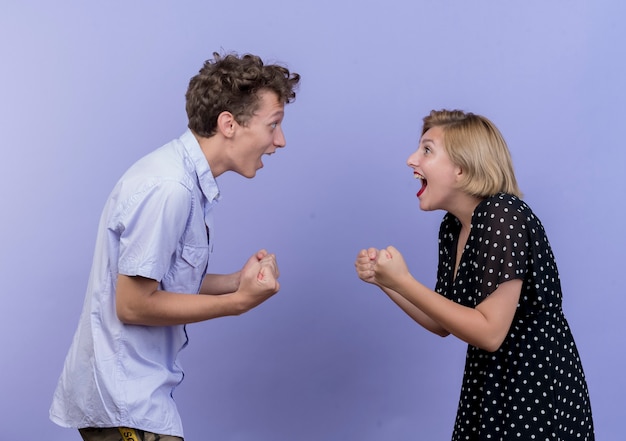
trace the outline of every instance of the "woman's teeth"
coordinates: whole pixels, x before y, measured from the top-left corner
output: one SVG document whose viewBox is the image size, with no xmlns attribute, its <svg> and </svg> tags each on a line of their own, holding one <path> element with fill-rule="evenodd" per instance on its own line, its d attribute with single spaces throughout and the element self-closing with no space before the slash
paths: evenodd
<svg viewBox="0 0 626 441">
<path fill-rule="evenodd" d="M 419 198 L 423 193 L 427 186 L 427 182 L 426 178 L 422 175 L 416 172 L 415 171 L 414 176 L 415 178 L 421 180 L 422 185 L 416 196 Z"/>
</svg>

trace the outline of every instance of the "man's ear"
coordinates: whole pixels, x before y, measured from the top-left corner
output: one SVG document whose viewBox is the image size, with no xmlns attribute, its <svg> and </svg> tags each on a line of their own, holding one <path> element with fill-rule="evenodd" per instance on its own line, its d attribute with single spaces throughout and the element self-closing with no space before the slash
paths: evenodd
<svg viewBox="0 0 626 441">
<path fill-rule="evenodd" d="M 217 129 L 224 137 L 229 138 L 233 136 L 237 123 L 234 117 L 231 113 L 227 111 L 223 111 L 218 115 L 217 122 Z"/>
</svg>

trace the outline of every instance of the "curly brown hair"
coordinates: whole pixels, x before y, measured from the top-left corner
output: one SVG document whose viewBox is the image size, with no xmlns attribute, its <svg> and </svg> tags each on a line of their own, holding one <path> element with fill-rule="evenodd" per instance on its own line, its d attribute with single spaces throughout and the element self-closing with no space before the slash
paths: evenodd
<svg viewBox="0 0 626 441">
<path fill-rule="evenodd" d="M 286 104 L 295 100 L 295 91 L 301 78 L 299 74 L 291 72 L 285 67 L 275 64 L 265 65 L 259 56 L 248 54 L 242 56 L 232 53 L 223 56 L 214 51 L 212 59 L 206 61 L 197 75 L 191 78 L 186 95 L 186 109 L 189 122 L 188 127 L 196 134 L 202 137 L 210 137 L 216 133 L 218 115 L 225 111 L 231 112 L 238 123 L 244 125 L 259 107 L 259 92 L 268 90 L 276 93 L 279 101 Z"/>
</svg>

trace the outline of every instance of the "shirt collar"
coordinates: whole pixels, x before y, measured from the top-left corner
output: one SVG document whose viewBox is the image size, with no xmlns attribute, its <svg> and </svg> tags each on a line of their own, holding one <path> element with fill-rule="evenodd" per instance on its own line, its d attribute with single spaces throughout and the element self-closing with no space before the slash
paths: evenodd
<svg viewBox="0 0 626 441">
<path fill-rule="evenodd" d="M 179 138 L 182 143 L 192 162 L 197 176 L 199 185 L 202 192 L 206 198 L 210 203 L 217 202 L 220 198 L 220 192 L 216 181 L 210 169 L 209 163 L 204 155 L 196 138 L 191 130 L 187 129 L 183 135 Z"/>
</svg>

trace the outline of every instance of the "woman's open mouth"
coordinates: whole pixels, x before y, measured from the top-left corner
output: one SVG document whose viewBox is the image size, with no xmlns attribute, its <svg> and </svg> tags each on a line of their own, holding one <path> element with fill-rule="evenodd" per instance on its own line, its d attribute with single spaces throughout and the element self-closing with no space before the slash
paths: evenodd
<svg viewBox="0 0 626 441">
<path fill-rule="evenodd" d="M 417 179 L 421 180 L 421 183 L 422 185 L 420 189 L 416 195 L 418 198 L 422 195 L 425 190 L 427 186 L 427 182 L 426 178 L 422 175 L 416 172 L 414 172 L 414 177 Z"/>
</svg>

